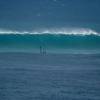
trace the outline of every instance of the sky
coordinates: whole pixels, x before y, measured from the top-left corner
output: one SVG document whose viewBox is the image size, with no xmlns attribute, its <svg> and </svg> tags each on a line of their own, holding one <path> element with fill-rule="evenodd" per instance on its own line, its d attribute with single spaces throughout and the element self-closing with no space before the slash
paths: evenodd
<svg viewBox="0 0 100 100">
<path fill-rule="evenodd" d="M 21 30 L 30 30 L 44 28 L 52 28 L 69 27 L 76 27 L 91 28 L 97 31 L 100 31 L 100 0 L 0 0 L 0 28 L 6 29 Z"/>
</svg>

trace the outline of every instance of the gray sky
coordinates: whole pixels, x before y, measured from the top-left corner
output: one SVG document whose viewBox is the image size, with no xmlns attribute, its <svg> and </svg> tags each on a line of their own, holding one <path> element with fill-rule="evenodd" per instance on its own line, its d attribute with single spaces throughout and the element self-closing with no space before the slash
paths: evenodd
<svg viewBox="0 0 100 100">
<path fill-rule="evenodd" d="M 94 29 L 98 31 L 100 31 L 100 0 L 0 0 L 0 28 L 9 29 L 24 30 L 28 30 L 44 28 L 48 28 L 70 27 L 79 27 L 90 28 Z"/>
</svg>

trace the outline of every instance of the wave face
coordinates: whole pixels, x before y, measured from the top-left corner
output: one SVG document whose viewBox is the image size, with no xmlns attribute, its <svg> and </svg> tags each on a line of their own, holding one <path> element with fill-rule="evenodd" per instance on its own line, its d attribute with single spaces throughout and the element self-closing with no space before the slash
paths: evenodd
<svg viewBox="0 0 100 100">
<path fill-rule="evenodd" d="M 23 34 L 25 35 L 19 34 L 1 34 L 0 37 L 0 52 L 30 52 L 39 53 L 40 51 L 40 47 L 44 48 L 48 53 L 100 53 L 100 36 L 96 35 L 97 34 L 81 35 L 77 35 L 69 34 L 71 35 L 65 34 L 67 35 L 63 34 L 54 34 L 50 33 L 52 34 Z"/>
</svg>

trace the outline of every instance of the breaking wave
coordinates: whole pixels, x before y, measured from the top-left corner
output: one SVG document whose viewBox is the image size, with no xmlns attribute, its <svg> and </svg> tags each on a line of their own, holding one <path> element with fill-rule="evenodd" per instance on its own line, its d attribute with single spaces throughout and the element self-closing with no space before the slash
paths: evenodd
<svg viewBox="0 0 100 100">
<path fill-rule="evenodd" d="M 100 37 L 99 33 L 95 32 L 94 30 L 81 28 L 80 29 L 74 28 L 76 29 L 68 29 L 62 28 L 64 29 L 57 29 L 53 30 L 53 29 L 46 30 L 30 31 L 32 32 L 26 31 L 14 31 L 4 30 L 0 30 L 0 52 L 30 52 L 39 53 L 40 51 L 40 47 L 44 48 L 48 53 L 83 53 L 100 53 Z"/>
<path fill-rule="evenodd" d="M 96 35 L 100 36 L 100 34 L 97 32 L 91 29 L 85 28 L 63 28 L 59 29 L 44 29 L 29 31 L 18 31 L 10 30 L 0 29 L 0 34 L 23 34 L 21 35 L 26 34 L 55 34 L 53 35 L 58 34 L 71 35 Z"/>
</svg>

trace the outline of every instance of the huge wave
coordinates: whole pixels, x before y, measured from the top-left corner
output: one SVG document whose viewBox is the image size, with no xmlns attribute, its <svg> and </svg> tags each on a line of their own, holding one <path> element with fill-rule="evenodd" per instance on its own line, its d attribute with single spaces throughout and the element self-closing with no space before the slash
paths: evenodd
<svg viewBox="0 0 100 100">
<path fill-rule="evenodd" d="M 79 29 L 64 29 L 56 30 L 58 29 L 52 30 L 42 30 L 30 32 L 28 31 L 15 31 L 1 30 L 0 33 L 0 52 L 30 52 L 39 53 L 40 51 L 40 47 L 41 47 L 49 53 L 100 53 L 100 37 L 99 33 L 96 32 L 90 29 L 86 29 L 83 28 Z"/>
</svg>

